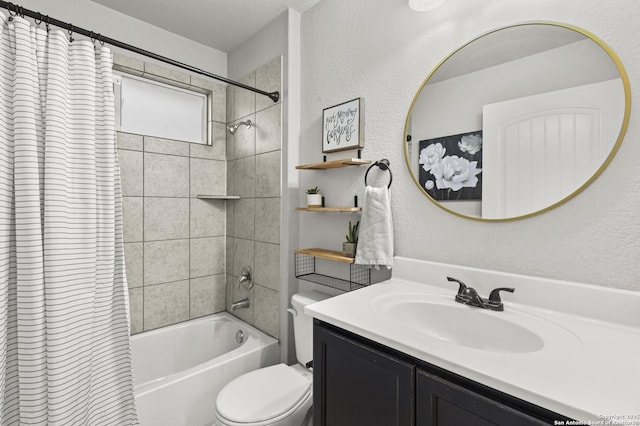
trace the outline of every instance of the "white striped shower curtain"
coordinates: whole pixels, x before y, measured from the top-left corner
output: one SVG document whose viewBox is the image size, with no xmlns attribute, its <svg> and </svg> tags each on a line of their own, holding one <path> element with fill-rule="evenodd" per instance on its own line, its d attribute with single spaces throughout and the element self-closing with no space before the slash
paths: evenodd
<svg viewBox="0 0 640 426">
<path fill-rule="evenodd" d="M 121 192 L 116 152 L 110 51 L 104 47 L 96 49 L 89 40 L 70 42 L 66 32 L 32 27 L 28 21 L 19 17 L 9 18 L 0 12 L 0 404 L 0 425 L 130 425 L 138 423 L 134 403 L 128 323 L 128 306 L 123 254 Z"/>
</svg>

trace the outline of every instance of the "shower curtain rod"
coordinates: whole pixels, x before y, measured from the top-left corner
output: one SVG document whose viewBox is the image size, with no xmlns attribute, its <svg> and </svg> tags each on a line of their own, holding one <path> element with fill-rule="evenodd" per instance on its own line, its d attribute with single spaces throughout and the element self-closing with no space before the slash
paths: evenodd
<svg viewBox="0 0 640 426">
<path fill-rule="evenodd" d="M 252 87 L 236 81 L 225 78 L 203 70 L 131 45 L 73 25 L 50 17 L 15 4 L 0 0 L 0 8 L 6 8 L 11 16 L 17 15 L 22 17 L 27 16 L 33 18 L 38 25 L 44 22 L 47 26 L 52 25 L 69 31 L 70 36 L 74 33 L 80 34 L 90 38 L 93 41 L 97 41 L 102 44 L 106 43 L 110 45 L 124 49 L 189 71 L 198 74 L 238 87 L 269 97 L 274 102 L 278 102 L 280 95 L 278 91 L 268 92 Z"/>
</svg>

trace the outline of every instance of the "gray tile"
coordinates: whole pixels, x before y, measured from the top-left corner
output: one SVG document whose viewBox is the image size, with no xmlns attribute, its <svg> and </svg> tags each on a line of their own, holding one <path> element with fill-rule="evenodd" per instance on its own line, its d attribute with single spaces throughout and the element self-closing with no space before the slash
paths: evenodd
<svg viewBox="0 0 640 426">
<path fill-rule="evenodd" d="M 257 198 L 255 209 L 258 213 L 255 218 L 255 240 L 265 242 L 280 244 L 280 230 L 281 198 Z"/>
<path fill-rule="evenodd" d="M 130 133 L 117 132 L 117 145 L 118 149 L 122 149 L 139 151 L 143 151 L 143 137 L 144 136 Z"/>
<path fill-rule="evenodd" d="M 130 334 L 135 334 L 143 331 L 143 288 L 134 288 L 128 290 L 129 300 Z"/>
<path fill-rule="evenodd" d="M 154 137 L 148 136 L 144 136 L 144 151 L 147 152 L 183 156 L 189 156 L 189 143 L 185 142 L 168 139 Z"/>
<path fill-rule="evenodd" d="M 233 233 L 235 205 L 237 200 L 233 200 L 235 201 L 227 201 L 226 204 L 226 234 L 231 237 Z"/>
<path fill-rule="evenodd" d="M 190 318 L 200 317 L 225 310 L 226 286 L 226 277 L 224 273 L 219 275 L 203 277 L 190 280 Z"/>
<path fill-rule="evenodd" d="M 254 267 L 254 241 L 250 240 L 239 239 L 235 238 L 234 241 L 234 262 L 233 272 L 232 272 L 234 276 L 240 276 L 241 270 L 244 265 L 249 266 L 253 271 Z"/>
<path fill-rule="evenodd" d="M 144 63 L 141 59 L 136 59 L 114 52 L 113 53 L 113 60 L 114 68 L 120 69 L 124 68 L 128 71 L 138 71 L 134 74 L 139 75 L 144 71 Z"/>
<path fill-rule="evenodd" d="M 254 314 L 254 290 L 247 291 L 241 285 L 236 291 L 236 284 L 237 278 L 227 274 L 226 287 L 226 310 L 242 320 L 250 324 L 253 324 Z M 233 302 L 239 301 L 246 298 L 249 298 L 250 306 L 247 308 L 243 308 L 232 311 L 231 306 Z"/>
<path fill-rule="evenodd" d="M 144 286 L 187 279 L 189 278 L 189 239 L 183 239 L 181 240 L 173 240 L 150 242 L 144 242 Z"/>
<path fill-rule="evenodd" d="M 144 288 L 144 329 L 148 330 L 188 320 L 189 318 L 189 280 L 174 282 L 150 286 Z"/>
<path fill-rule="evenodd" d="M 189 238 L 189 198 L 164 198 L 144 197 L 144 240 L 148 241 L 178 239 Z"/>
<path fill-rule="evenodd" d="M 192 197 L 199 195 L 214 195 L 225 194 L 226 188 L 226 164 L 224 161 L 200 159 L 198 158 L 190 158 L 190 192 Z"/>
<path fill-rule="evenodd" d="M 144 174 L 145 196 L 189 197 L 189 158 L 152 153 L 144 153 Z"/>
<path fill-rule="evenodd" d="M 226 132 L 225 138 L 226 144 L 226 157 L 227 161 L 233 160 L 237 158 L 235 152 L 235 137 L 228 132 L 228 130 L 225 130 Z M 225 124 L 225 129 L 226 129 L 226 125 Z"/>
<path fill-rule="evenodd" d="M 251 198 L 255 196 L 256 192 L 256 157 L 251 156 L 233 161 L 232 177 L 233 185 L 233 194 L 238 195 L 243 198 Z"/>
<path fill-rule="evenodd" d="M 237 87 L 236 86 L 234 91 L 235 95 L 235 104 L 234 119 L 237 120 L 247 116 L 255 112 L 256 100 L 255 92 Z M 251 87 L 255 87 L 255 72 L 253 72 L 238 80 L 239 82 Z"/>
<path fill-rule="evenodd" d="M 142 152 L 118 149 L 118 159 L 120 168 L 122 192 L 123 196 L 143 196 L 143 156 Z"/>
<path fill-rule="evenodd" d="M 255 197 L 279 197 L 281 193 L 280 183 L 281 167 L 281 151 L 275 151 L 263 154 L 256 155 L 256 175 L 260 177 L 256 179 Z"/>
<path fill-rule="evenodd" d="M 210 96 L 212 96 L 211 103 L 212 108 L 211 115 L 211 119 L 217 122 L 226 123 L 226 108 L 227 104 L 226 99 L 226 87 L 221 84 L 214 83 L 214 86 Z"/>
<path fill-rule="evenodd" d="M 221 160 L 226 160 L 226 125 L 221 123 L 209 122 L 210 128 L 212 145 L 208 145 L 192 143 L 190 144 L 190 156 L 193 158 L 199 158 Z"/>
<path fill-rule="evenodd" d="M 225 247 L 226 241 L 224 236 L 218 236 L 220 237 L 192 238 L 190 241 L 190 277 L 195 278 L 204 276 L 221 274 L 225 272 Z"/>
<path fill-rule="evenodd" d="M 170 80 L 170 83 L 176 82 L 177 83 L 181 83 L 186 86 L 190 85 L 190 76 L 187 74 L 177 70 L 168 67 L 163 65 L 159 65 L 154 63 L 145 62 L 145 74 L 152 74 L 144 76 L 159 81 Z M 160 78 L 154 78 L 156 77 L 162 77 Z"/>
<path fill-rule="evenodd" d="M 225 123 L 229 123 L 235 120 L 235 87 L 230 85 L 226 85 L 226 116 Z"/>
<path fill-rule="evenodd" d="M 220 83 L 216 83 L 215 80 L 202 76 L 190 75 L 190 89 L 201 92 L 206 91 L 212 91 L 215 85 L 224 86 Z"/>
<path fill-rule="evenodd" d="M 253 288 L 255 289 L 254 302 L 254 323 L 253 325 L 266 333 L 276 338 L 279 338 L 279 314 L 280 310 L 279 293 L 270 289 L 257 285 Z"/>
<path fill-rule="evenodd" d="M 226 99 L 227 93 L 226 86 L 212 80 L 207 80 L 203 78 L 195 76 L 191 76 L 191 85 L 209 91 L 211 111 L 210 110 L 211 120 L 223 123 L 227 122 L 226 115 L 226 109 L 227 103 Z"/>
<path fill-rule="evenodd" d="M 234 225 L 232 236 L 237 238 L 254 239 L 255 217 L 256 216 L 255 199 L 251 198 L 246 199 L 235 200 L 233 223 Z"/>
<path fill-rule="evenodd" d="M 190 211 L 190 235 L 192 238 L 197 237 L 207 237 L 224 235 L 225 231 L 225 201 L 221 200 L 204 200 L 193 198 L 189 200 L 191 204 Z"/>
<path fill-rule="evenodd" d="M 123 219 L 123 236 L 124 242 L 135 242 L 143 240 L 143 197 L 122 197 Z"/>
<path fill-rule="evenodd" d="M 280 55 L 256 70 L 256 87 L 268 92 L 279 91 L 280 93 L 280 100 L 277 102 L 281 102 L 282 96 L 281 80 L 282 70 L 282 59 Z M 266 96 L 258 95 L 256 98 L 256 110 L 258 111 L 267 107 L 274 105 L 274 102 Z"/>
<path fill-rule="evenodd" d="M 280 150 L 282 137 L 281 126 L 281 105 L 275 105 L 257 113 L 256 116 L 256 137 L 255 152 L 258 154 L 273 151 Z"/>
<path fill-rule="evenodd" d="M 255 263 L 254 278 L 256 283 L 276 291 L 279 291 L 280 287 L 280 245 L 274 244 L 255 242 Z"/>
<path fill-rule="evenodd" d="M 226 194 L 231 195 L 238 195 L 235 189 L 234 178 L 235 174 L 236 160 L 227 160 L 227 175 L 226 190 Z"/>
<path fill-rule="evenodd" d="M 143 243 L 124 243 L 125 260 L 125 264 L 127 279 L 127 283 L 129 289 L 143 286 Z"/>
<path fill-rule="evenodd" d="M 242 121 L 251 120 L 253 125 L 249 128 L 243 125 L 239 128 L 233 136 L 234 152 L 234 158 L 240 158 L 255 155 L 256 151 L 256 121 L 255 114 L 245 117 Z M 237 123 L 231 123 L 235 125 Z"/>
<path fill-rule="evenodd" d="M 231 274 L 233 273 L 233 268 L 234 262 L 233 264 L 234 256 L 234 238 L 230 237 L 226 237 L 226 252 L 225 250 L 226 258 L 226 262 L 225 269 L 226 273 Z"/>
</svg>

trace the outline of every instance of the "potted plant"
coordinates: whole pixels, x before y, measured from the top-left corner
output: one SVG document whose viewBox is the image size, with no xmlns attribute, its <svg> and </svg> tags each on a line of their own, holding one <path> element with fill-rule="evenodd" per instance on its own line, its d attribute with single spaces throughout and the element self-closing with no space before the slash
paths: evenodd
<svg viewBox="0 0 640 426">
<path fill-rule="evenodd" d="M 308 207 L 321 207 L 322 205 L 322 195 L 319 191 L 318 187 L 316 186 L 317 187 L 307 189 L 306 191 L 307 197 L 307 203 Z"/>
<path fill-rule="evenodd" d="M 346 236 L 346 242 L 343 242 L 343 252 L 344 256 L 353 258 L 355 256 L 358 239 L 359 221 L 358 221 L 353 224 L 349 222 L 348 232 Z"/>
</svg>

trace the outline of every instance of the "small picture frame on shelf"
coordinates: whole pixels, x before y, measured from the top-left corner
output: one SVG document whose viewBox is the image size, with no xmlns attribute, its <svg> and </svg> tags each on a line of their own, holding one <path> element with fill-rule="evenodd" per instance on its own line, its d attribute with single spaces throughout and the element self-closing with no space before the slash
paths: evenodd
<svg viewBox="0 0 640 426">
<path fill-rule="evenodd" d="M 363 98 L 357 98 L 346 102 L 323 109 L 322 120 L 322 152 L 326 153 L 354 149 L 359 149 L 364 147 L 364 102 Z"/>
</svg>

